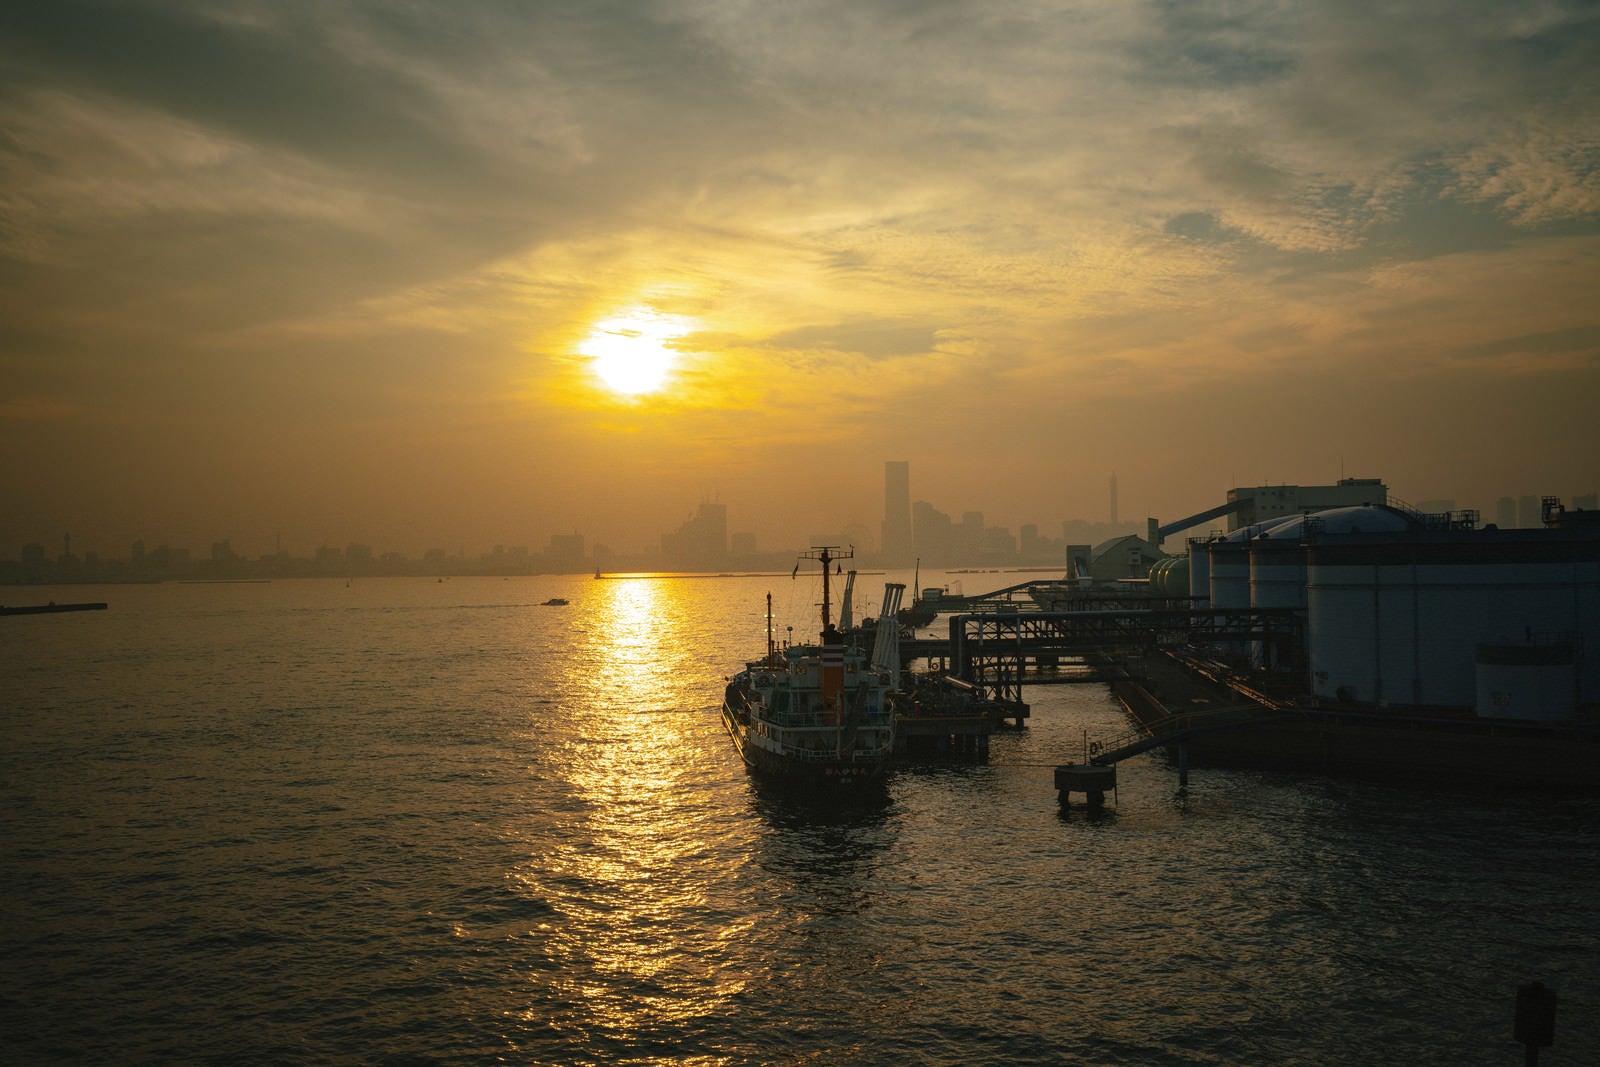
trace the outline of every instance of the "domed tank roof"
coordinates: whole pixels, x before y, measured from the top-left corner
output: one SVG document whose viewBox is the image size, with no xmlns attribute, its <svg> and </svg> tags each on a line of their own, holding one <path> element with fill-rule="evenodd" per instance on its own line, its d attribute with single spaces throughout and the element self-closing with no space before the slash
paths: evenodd
<svg viewBox="0 0 1600 1067">
<path fill-rule="evenodd" d="M 1284 524 L 1301 518 L 1300 514 L 1269 518 L 1229 533 L 1217 540 L 1222 543 L 1237 543 L 1253 540 L 1262 536 Z"/>
<path fill-rule="evenodd" d="M 1307 521 L 1313 522 L 1316 530 L 1321 533 L 1337 534 L 1402 532 L 1416 525 L 1416 520 L 1397 510 L 1386 506 L 1352 505 L 1306 514 L 1295 515 L 1260 536 L 1267 540 L 1299 540 L 1303 534 Z"/>
</svg>

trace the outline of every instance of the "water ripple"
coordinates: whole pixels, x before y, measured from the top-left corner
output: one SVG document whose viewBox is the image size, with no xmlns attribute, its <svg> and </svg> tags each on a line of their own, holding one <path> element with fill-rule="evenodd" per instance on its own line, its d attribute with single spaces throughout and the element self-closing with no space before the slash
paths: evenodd
<svg viewBox="0 0 1600 1067">
<path fill-rule="evenodd" d="M 1098 820 L 1056 809 L 1049 768 L 1121 713 L 1092 686 L 1039 691 L 1028 730 L 996 736 L 988 767 L 920 766 L 843 805 L 771 791 L 746 777 L 714 714 L 721 678 L 761 644 L 766 578 L 722 580 L 301 583 L 113 589 L 111 612 L 19 629 L 0 657 L 0 885 L 6 917 L 0 968 L 0 1058 L 8 1062 L 324 1062 L 604 1064 L 1320 1064 L 1513 1062 L 1508 1013 L 1517 983 L 1542 977 L 1572 1006 L 1600 1001 L 1600 811 L 1594 803 L 1455 796 L 1292 776 L 1197 771 L 1185 793 L 1155 754 L 1123 765 L 1116 807 Z M 1600 1047 L 1600 1018 L 1577 1008 L 1560 1016 L 1557 1053 Z"/>
</svg>

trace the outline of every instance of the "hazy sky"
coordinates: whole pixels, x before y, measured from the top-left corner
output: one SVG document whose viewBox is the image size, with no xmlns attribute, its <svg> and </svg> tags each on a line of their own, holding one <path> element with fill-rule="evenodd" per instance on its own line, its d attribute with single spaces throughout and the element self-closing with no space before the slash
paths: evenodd
<svg viewBox="0 0 1600 1067">
<path fill-rule="evenodd" d="M 853 521 L 878 529 L 885 459 L 911 461 L 913 497 L 1005 525 L 1108 518 L 1108 476 L 1118 474 L 1121 518 L 1175 518 L 1219 503 L 1229 486 L 1381 476 L 1399 497 L 1489 508 L 1500 494 L 1589 492 L 1600 482 L 1600 21 L 1593 3 L 890 0 L 189 2 L 49 0 L 0 7 L 0 558 L 30 540 L 124 556 L 131 537 L 197 548 L 226 536 L 244 554 L 361 540 L 383 550 L 531 545 L 568 531 L 634 550 L 714 498 L 767 548 Z"/>
</svg>

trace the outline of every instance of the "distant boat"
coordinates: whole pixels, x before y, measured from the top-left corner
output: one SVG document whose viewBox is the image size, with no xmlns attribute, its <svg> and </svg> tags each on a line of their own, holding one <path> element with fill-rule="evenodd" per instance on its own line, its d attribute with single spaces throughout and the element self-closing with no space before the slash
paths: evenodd
<svg viewBox="0 0 1600 1067">
<path fill-rule="evenodd" d="M 920 558 L 918 558 L 912 587 L 914 596 L 912 604 L 900 610 L 898 614 L 898 620 L 901 626 L 912 628 L 920 628 L 932 622 L 939 612 L 941 606 L 938 602 L 948 594 L 948 586 L 920 589 Z"/>
<path fill-rule="evenodd" d="M 543 602 L 542 601 L 542 606 L 564 606 L 568 605 L 569 601 L 563 598 L 551 598 Z"/>
<path fill-rule="evenodd" d="M 898 671 L 898 631 L 893 618 L 899 599 L 886 596 L 870 663 L 866 649 L 845 645 L 846 637 L 830 619 L 829 565 L 841 558 L 823 546 L 801 557 L 822 563 L 823 584 L 820 643 L 777 647 L 772 636 L 771 597 L 768 593 L 766 656 L 749 663 L 727 683 L 721 710 L 725 726 L 748 769 L 765 777 L 781 781 L 844 784 L 881 780 L 893 755 L 895 719 L 890 697 Z"/>
<path fill-rule="evenodd" d="M 922 590 L 910 607 L 901 609 L 897 616 L 901 625 L 913 628 L 919 628 L 930 624 L 936 617 L 941 609 L 954 610 L 959 599 L 948 597 L 948 587 L 931 587 Z"/>
</svg>

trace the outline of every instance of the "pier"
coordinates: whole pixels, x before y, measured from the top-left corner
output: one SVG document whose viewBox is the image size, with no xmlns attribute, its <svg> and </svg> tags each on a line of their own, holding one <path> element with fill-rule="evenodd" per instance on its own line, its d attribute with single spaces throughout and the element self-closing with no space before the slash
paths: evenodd
<svg viewBox="0 0 1600 1067">
<path fill-rule="evenodd" d="M 0 616 L 46 614 L 83 611 L 106 610 L 109 604 L 103 602 L 91 602 L 58 604 L 53 601 L 43 605 L 19 606 L 0 606 Z"/>
<path fill-rule="evenodd" d="M 1291 608 L 1205 610 L 1190 608 L 1123 608 L 1104 610 L 984 612 L 951 616 L 946 639 L 901 638 L 901 662 L 924 659 L 947 668 L 949 674 L 977 686 L 988 699 L 1021 706 L 1023 685 L 1107 681 L 1126 676 L 1114 663 L 1119 654 L 1207 642 L 1262 645 L 1277 669 L 1296 670 L 1303 661 L 1302 618 Z"/>
<path fill-rule="evenodd" d="M 1091 813 L 1097 813 L 1103 808 L 1105 793 L 1109 791 L 1114 793 L 1116 788 L 1116 765 L 1085 765 L 1065 764 L 1057 767 L 1054 772 L 1054 781 L 1062 808 L 1068 807 L 1070 794 L 1074 792 L 1084 793 Z"/>
<path fill-rule="evenodd" d="M 896 752 L 904 756 L 930 755 L 987 760 L 990 735 L 1010 718 L 1016 717 L 1020 710 L 985 699 L 979 688 L 961 679 L 942 675 L 923 675 L 916 683 L 896 719 Z M 1027 717 L 1024 706 L 1019 715 Z"/>
<path fill-rule="evenodd" d="M 946 639 L 901 637 L 901 662 L 926 659 L 946 686 L 958 686 L 970 704 L 986 708 L 986 714 L 902 716 L 896 724 L 910 748 L 917 738 L 936 737 L 938 745 L 986 753 L 988 735 L 1000 719 L 1022 725 L 1030 713 L 1022 695 L 1023 685 L 1107 682 L 1128 702 L 1130 693 L 1144 694 L 1150 706 L 1134 713 L 1142 728 L 1089 746 L 1087 763 L 1060 765 L 1054 779 L 1063 806 L 1073 792 L 1084 793 L 1092 812 L 1103 807 L 1105 793 L 1116 791 L 1116 762 L 1159 747 L 1178 752 L 1180 785 L 1187 782 L 1189 739 L 1194 736 L 1257 726 L 1280 716 L 1278 701 L 1265 693 L 1233 686 L 1233 700 L 1226 705 L 1171 715 L 1130 678 L 1123 664 L 1126 658 L 1205 643 L 1259 648 L 1277 670 L 1303 670 L 1302 620 L 1296 611 L 1287 608 L 1203 609 L 1170 601 L 1130 604 L 1128 598 L 1106 597 L 1098 603 L 1114 605 L 1065 611 L 1003 609 L 951 615 Z"/>
</svg>

